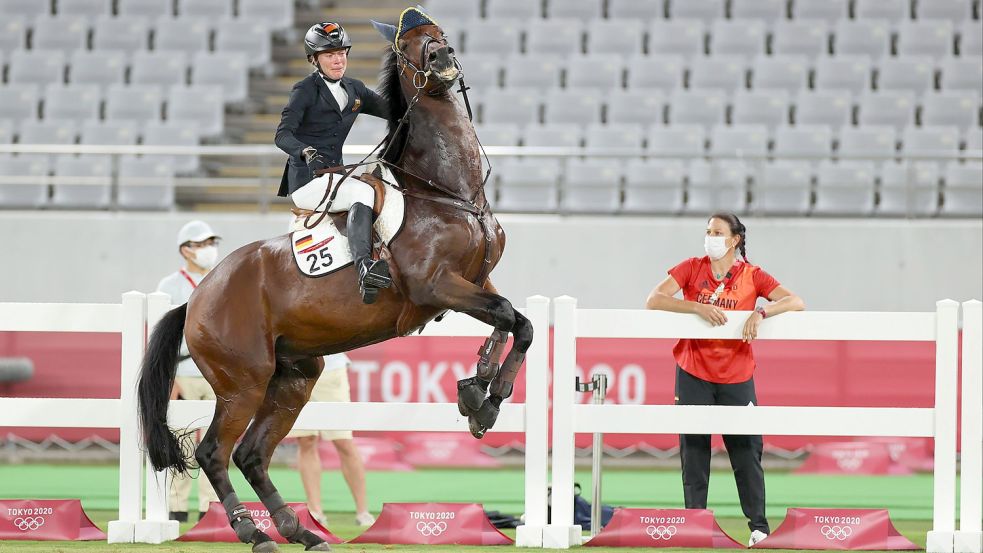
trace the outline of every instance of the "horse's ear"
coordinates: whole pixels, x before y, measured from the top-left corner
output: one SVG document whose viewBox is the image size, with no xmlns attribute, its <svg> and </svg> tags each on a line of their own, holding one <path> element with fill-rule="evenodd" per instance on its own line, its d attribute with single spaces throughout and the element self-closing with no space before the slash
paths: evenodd
<svg viewBox="0 0 983 553">
<path fill-rule="evenodd" d="M 387 24 L 378 22 L 374 20 L 370 20 L 374 28 L 391 44 L 395 42 L 397 30 L 394 25 Z"/>
</svg>

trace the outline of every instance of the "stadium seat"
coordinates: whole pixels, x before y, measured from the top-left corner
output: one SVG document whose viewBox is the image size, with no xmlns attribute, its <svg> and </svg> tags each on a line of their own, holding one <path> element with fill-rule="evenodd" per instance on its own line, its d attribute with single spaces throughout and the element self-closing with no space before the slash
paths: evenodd
<svg viewBox="0 0 983 553">
<path fill-rule="evenodd" d="M 930 56 L 937 59 L 953 53 L 954 48 L 953 25 L 951 21 L 934 19 L 930 20 L 921 19 L 916 21 L 903 21 L 899 27 L 897 45 L 897 56 Z"/>
<path fill-rule="evenodd" d="M 602 18 L 602 0 L 548 0 L 546 3 L 546 14 L 547 18 L 574 18 L 584 20 L 597 20 Z"/>
<path fill-rule="evenodd" d="M 0 12 L 7 16 L 21 16 L 27 19 L 33 19 L 39 16 L 51 14 L 51 2 L 40 0 L 0 0 Z"/>
<path fill-rule="evenodd" d="M 983 165 L 979 162 L 961 163 L 951 162 L 946 165 L 944 180 L 944 198 L 941 210 L 942 214 L 949 215 L 979 217 L 983 214 Z"/>
<path fill-rule="evenodd" d="M 688 158 L 704 155 L 705 144 L 705 129 L 698 125 L 679 125 L 650 128 L 647 137 L 647 152 L 661 156 L 677 156 Z"/>
<path fill-rule="evenodd" d="M 741 55 L 748 59 L 765 53 L 766 37 L 766 30 L 763 22 L 756 20 L 718 20 L 713 22 L 709 38 L 709 52 L 713 55 Z"/>
<path fill-rule="evenodd" d="M 164 17 L 156 21 L 153 33 L 153 45 L 155 51 L 183 52 L 187 55 L 208 51 L 209 47 L 210 27 L 214 21 L 199 17 L 182 17 L 176 18 Z"/>
<path fill-rule="evenodd" d="M 635 90 L 614 90 L 604 95 L 606 120 L 607 124 L 630 123 L 638 123 L 646 126 L 663 124 L 665 115 L 665 97 L 659 90 L 645 89 Z"/>
<path fill-rule="evenodd" d="M 506 20 L 477 20 L 469 22 L 464 31 L 463 52 L 479 54 L 493 52 L 503 55 L 518 53 L 520 48 L 520 27 L 521 21 L 512 19 Z"/>
<path fill-rule="evenodd" d="M 656 20 L 650 25 L 648 34 L 649 38 L 648 50 L 649 54 L 666 55 L 679 55 L 687 57 L 700 56 L 704 54 L 704 24 L 698 19 L 673 19 L 671 20 Z"/>
<path fill-rule="evenodd" d="M 781 20 L 785 19 L 787 2 L 783 0 L 731 0 L 730 5 L 730 17 L 734 19 L 741 20 L 747 19 L 752 20 L 759 20 L 769 25 Z"/>
<path fill-rule="evenodd" d="M 84 156 L 60 155 L 55 159 L 54 168 L 53 193 L 51 202 L 52 206 L 70 208 L 107 208 L 111 201 L 111 157 L 107 155 L 88 155 Z"/>
<path fill-rule="evenodd" d="M 131 209 L 166 210 L 174 206 L 174 171 L 167 161 L 153 156 L 136 157 L 132 156 L 123 156 L 119 162 L 119 185 L 117 202 L 120 208 Z"/>
<path fill-rule="evenodd" d="M 38 119 L 39 115 L 39 103 L 40 99 L 37 86 L 30 84 L 10 84 L 0 87 L 0 120 L 8 120 L 13 121 Z"/>
<path fill-rule="evenodd" d="M 644 43 L 644 23 L 640 20 L 594 20 L 589 23 L 586 29 L 586 50 L 588 54 L 602 54 L 626 56 L 642 54 Z"/>
<path fill-rule="evenodd" d="M 72 85 L 52 84 L 45 88 L 42 110 L 43 118 L 48 120 L 74 121 L 79 122 L 89 119 L 99 119 L 101 107 L 101 94 L 98 86 L 84 84 Z"/>
<path fill-rule="evenodd" d="M 639 56 L 631 58 L 627 65 L 627 88 L 632 89 L 659 89 L 667 92 L 683 86 L 686 67 L 685 60 L 681 55 L 666 55 L 652 54 L 647 56 Z"/>
<path fill-rule="evenodd" d="M 857 20 L 885 20 L 894 27 L 903 21 L 910 18 L 910 0 L 854 0 L 854 15 Z"/>
<path fill-rule="evenodd" d="M 0 144 L 11 144 L 15 135 L 14 130 L 14 125 L 12 120 L 4 118 L 0 114 Z"/>
<path fill-rule="evenodd" d="M 14 50 L 10 55 L 6 81 L 10 84 L 35 84 L 44 85 L 52 83 L 64 83 L 65 65 L 65 58 L 62 51 Z"/>
<path fill-rule="evenodd" d="M 903 162 L 882 164 L 880 178 L 879 202 L 877 208 L 877 215 L 894 216 L 917 215 L 925 216 L 934 214 L 938 211 L 939 195 L 938 191 L 939 169 L 935 164 L 919 163 Z"/>
<path fill-rule="evenodd" d="M 740 91 L 734 96 L 731 119 L 735 125 L 752 124 L 761 124 L 773 128 L 789 122 L 789 94 L 786 90 L 757 89 L 752 91 Z"/>
<path fill-rule="evenodd" d="M 622 88 L 624 69 L 623 63 L 619 57 L 606 54 L 595 54 L 597 55 L 575 56 L 567 60 L 565 84 L 566 88 L 592 88 L 604 91 L 616 88 Z"/>
<path fill-rule="evenodd" d="M 485 5 L 485 14 L 487 19 L 510 19 L 525 20 L 540 19 L 542 16 L 540 8 L 541 2 L 529 2 L 525 0 L 486 0 Z"/>
<path fill-rule="evenodd" d="M 545 89 L 559 87 L 561 80 L 560 61 L 548 56 L 514 54 L 508 58 L 504 66 L 504 83 L 506 88 L 528 88 Z M 465 66 L 466 78 L 469 74 L 467 65 Z"/>
<path fill-rule="evenodd" d="M 110 120 L 159 120 L 161 115 L 162 96 L 160 87 L 155 85 L 112 85 L 107 88 L 105 111 L 105 119 Z"/>
<path fill-rule="evenodd" d="M 584 26 L 582 21 L 574 19 L 551 19 L 547 20 L 533 19 L 526 25 L 526 35 L 525 52 L 530 55 L 541 55 L 572 56 L 582 53 Z"/>
<path fill-rule="evenodd" d="M 135 145 L 139 136 L 137 123 L 129 121 L 108 121 L 90 120 L 82 124 L 80 136 L 80 144 L 93 145 Z"/>
<path fill-rule="evenodd" d="M 482 124 L 501 123 L 513 123 L 521 125 L 533 124 L 539 122 L 539 103 L 540 93 L 538 89 L 526 87 L 512 87 L 508 89 L 490 94 L 481 101 L 481 120 Z"/>
<path fill-rule="evenodd" d="M 18 131 L 19 143 L 24 144 L 45 144 L 68 145 L 76 143 L 77 125 L 74 121 L 25 121 L 20 124 Z"/>
<path fill-rule="evenodd" d="M 272 58 L 272 44 L 268 27 L 263 22 L 245 20 L 227 19 L 219 22 L 215 27 L 214 39 L 216 52 L 240 52 L 247 56 L 248 63 L 251 68 L 267 67 L 270 63 Z"/>
<path fill-rule="evenodd" d="M 139 16 L 154 19 L 164 16 L 173 16 L 172 7 L 173 3 L 168 1 L 152 0 L 116 0 L 117 4 L 117 16 L 122 17 Z"/>
<path fill-rule="evenodd" d="M 967 135 L 966 145 L 965 150 L 976 151 L 983 150 L 983 128 L 970 129 Z"/>
<path fill-rule="evenodd" d="M 199 85 L 189 87 L 173 87 L 168 95 L 166 108 L 167 120 L 173 124 L 177 122 L 185 122 L 197 124 L 199 136 L 206 137 L 218 136 L 222 134 L 224 126 L 223 92 L 222 87 L 214 85 Z"/>
<path fill-rule="evenodd" d="M 799 156 L 807 156 L 815 158 L 829 157 L 832 152 L 832 130 L 829 126 L 821 125 L 801 125 L 793 126 L 781 126 L 776 129 L 773 150 L 776 157 Z"/>
<path fill-rule="evenodd" d="M 498 164 L 499 182 L 499 197 L 495 208 L 504 211 L 554 211 L 558 206 L 557 185 L 560 172 L 558 160 L 547 158 L 525 158 L 523 159 L 508 159 Z"/>
<path fill-rule="evenodd" d="M 752 158 L 747 161 L 751 164 L 761 163 L 768 152 L 768 131 L 765 125 L 735 125 L 731 126 L 721 125 L 716 126 L 712 129 L 710 139 L 710 153 L 714 156 L 735 157 L 741 159 L 748 157 Z"/>
<path fill-rule="evenodd" d="M 829 23 L 834 23 L 841 19 L 846 19 L 848 16 L 848 0 L 792 0 L 791 5 L 791 10 L 792 19 L 822 19 Z"/>
<path fill-rule="evenodd" d="M 92 46 L 94 50 L 119 50 L 128 54 L 141 50 L 146 50 L 149 46 L 150 32 L 146 17 L 128 16 L 110 17 L 99 17 L 93 25 Z"/>
<path fill-rule="evenodd" d="M 840 89 L 826 89 L 813 91 L 803 90 L 797 96 L 793 113 L 793 118 L 796 125 L 826 125 L 835 129 L 851 123 L 852 117 L 851 91 Z"/>
<path fill-rule="evenodd" d="M 146 125 L 143 131 L 143 146 L 199 146 L 199 132 L 196 124 L 185 121 L 152 121 Z M 199 159 L 197 155 L 181 155 L 179 156 L 142 156 L 145 158 L 149 157 L 162 160 L 172 166 L 175 173 L 189 173 L 195 171 L 199 165 Z"/>
<path fill-rule="evenodd" d="M 550 125 L 528 125 L 523 132 L 523 145 L 529 147 L 579 148 L 581 145 L 582 125 L 570 123 L 558 123 Z"/>
<path fill-rule="evenodd" d="M 597 90 L 578 88 L 569 88 L 561 90 L 553 89 L 548 92 L 543 102 L 544 114 L 544 123 L 548 124 L 557 123 L 575 123 L 584 125 L 601 121 L 601 95 Z"/>
<path fill-rule="evenodd" d="M 480 0 L 426 0 L 425 7 L 427 13 L 433 15 L 441 24 L 445 18 L 464 20 L 471 20 L 480 18 L 481 4 Z"/>
<path fill-rule="evenodd" d="M 294 13 L 294 0 L 238 0 L 238 17 L 243 20 L 257 21 L 265 23 L 272 30 L 284 30 L 292 28 L 295 20 Z"/>
<path fill-rule="evenodd" d="M 632 159 L 626 164 L 624 198 L 622 211 L 628 213 L 655 213 L 672 214 L 679 213 L 684 207 L 684 180 L 686 172 L 686 165 L 681 160 L 649 159 Z"/>
<path fill-rule="evenodd" d="M 199 52 L 192 57 L 191 84 L 195 86 L 203 86 L 214 85 L 220 87 L 225 102 L 244 102 L 248 96 L 248 63 L 245 55 L 240 53 L 221 53 Z"/>
<path fill-rule="evenodd" d="M 819 165 L 817 176 L 816 199 L 813 213 L 835 215 L 866 215 L 873 212 L 875 195 L 874 163 L 865 161 L 846 161 L 834 162 L 830 160 L 822 160 Z"/>
<path fill-rule="evenodd" d="M 725 17 L 725 0 L 668 0 L 668 6 L 667 10 L 670 18 L 675 19 L 688 18 L 701 20 L 709 24 L 715 19 L 721 19 Z"/>
<path fill-rule="evenodd" d="M 471 54 L 469 55 L 458 55 L 457 59 L 461 63 L 465 73 L 465 78 L 468 86 L 481 89 L 495 89 L 500 88 L 503 63 L 502 57 L 496 54 Z M 558 84 L 559 78 L 550 81 L 550 85 Z M 513 60 L 504 63 L 511 66 Z"/>
<path fill-rule="evenodd" d="M 875 92 L 868 92 L 860 97 L 858 111 L 858 124 L 863 125 L 891 125 L 898 131 L 913 123 L 914 119 L 916 106 L 914 92 L 899 90 L 883 90 Z"/>
<path fill-rule="evenodd" d="M 746 62 L 743 57 L 730 55 L 717 55 L 712 57 L 701 57 L 695 58 L 691 61 L 688 87 L 693 90 L 706 89 L 721 89 L 729 94 L 746 87 Z"/>
<path fill-rule="evenodd" d="M 188 59 L 185 51 L 157 51 L 138 51 L 133 54 L 129 79 L 131 84 L 137 85 L 184 86 L 187 82 Z"/>
<path fill-rule="evenodd" d="M 980 96 L 974 91 L 955 91 L 937 92 L 933 91 L 923 96 L 920 123 L 925 126 L 943 126 L 947 125 L 956 126 L 964 133 L 971 129 L 980 125 Z"/>
<path fill-rule="evenodd" d="M 869 125 L 861 127 L 845 127 L 840 131 L 838 153 L 842 156 L 873 156 L 875 162 L 883 162 L 885 158 L 891 158 L 896 154 L 897 131 L 894 127 L 885 125 Z"/>
<path fill-rule="evenodd" d="M 826 21 L 818 19 L 799 19 L 790 21 L 778 21 L 773 28 L 771 49 L 774 55 L 799 55 L 814 58 L 828 53 L 829 48 L 828 25 Z"/>
<path fill-rule="evenodd" d="M 123 84 L 126 70 L 126 54 L 121 51 L 81 51 L 72 52 L 68 66 L 68 82 L 73 85 L 80 84 L 86 84 L 97 85 L 104 88 L 113 84 Z"/>
<path fill-rule="evenodd" d="M 755 59 L 751 68 L 750 78 L 751 88 L 756 89 L 782 89 L 790 93 L 796 93 L 800 90 L 808 87 L 809 71 L 808 63 L 805 56 L 797 55 L 776 55 L 772 56 L 760 56 Z"/>
<path fill-rule="evenodd" d="M 645 133 L 642 125 L 638 123 L 618 123 L 598 124 L 594 123 L 586 126 L 584 131 L 585 147 L 589 149 L 617 149 L 641 151 L 644 141 Z"/>
<path fill-rule="evenodd" d="M 112 0 L 59 0 L 55 3 L 58 17 L 72 17 L 77 16 L 87 18 L 91 20 L 97 17 L 107 16 L 112 13 Z"/>
<path fill-rule="evenodd" d="M 663 0 L 608 0 L 607 5 L 608 16 L 610 19 L 623 20 L 633 20 L 648 21 L 656 19 L 662 19 L 665 14 Z"/>
<path fill-rule="evenodd" d="M 871 64 L 869 56 L 859 55 L 838 55 L 836 56 L 822 56 L 816 60 L 815 79 L 814 87 L 819 90 L 826 89 L 845 89 L 856 95 L 871 88 Z"/>
<path fill-rule="evenodd" d="M 833 40 L 833 50 L 836 55 L 866 55 L 873 59 L 877 59 L 890 54 L 891 36 L 890 24 L 887 20 L 879 19 L 865 19 L 861 20 L 841 20 L 835 26 Z"/>
<path fill-rule="evenodd" d="M 737 213 L 743 213 L 747 206 L 747 181 L 748 167 L 744 162 L 732 160 L 722 160 L 709 163 L 703 160 L 692 160 L 689 165 L 689 182 L 685 213 L 704 215 L 721 209 Z"/>
<path fill-rule="evenodd" d="M 32 155 L 6 156 L 0 155 L 0 207 L 11 208 L 39 208 L 44 206 L 48 203 L 49 161 L 48 155 Z"/>
<path fill-rule="evenodd" d="M 475 130 L 478 137 L 482 145 L 486 146 L 518 146 L 521 133 L 521 129 L 518 124 L 510 123 L 492 123 L 488 124 L 476 125 Z"/>
<path fill-rule="evenodd" d="M 374 117 L 358 117 L 355 122 L 346 139 L 346 143 L 358 145 L 369 145 L 374 146 L 386 137 L 388 130 L 388 122 L 382 119 Z"/>
<path fill-rule="evenodd" d="M 87 49 L 89 26 L 85 18 L 79 17 L 65 17 L 41 16 L 34 22 L 31 37 L 31 45 L 33 50 L 52 51 L 59 50 L 67 54 L 77 50 Z"/>
<path fill-rule="evenodd" d="M 707 127 L 725 122 L 726 96 L 724 91 L 716 89 L 704 89 L 700 90 L 676 91 L 672 94 L 668 112 L 668 120 L 672 125 L 683 124 L 700 124 Z"/>
<path fill-rule="evenodd" d="M 232 0 L 178 0 L 177 5 L 177 15 L 182 18 L 200 18 L 204 21 L 213 21 L 232 16 Z"/>
<path fill-rule="evenodd" d="M 27 25 L 24 18 L 20 16 L 9 16 L 0 21 L 0 52 L 7 52 L 25 48 L 26 47 Z M 0 67 L 3 63 L 3 59 L 0 57 Z"/>
<path fill-rule="evenodd" d="M 902 141 L 902 150 L 906 155 L 928 157 L 944 155 L 954 156 L 958 153 L 959 145 L 959 135 L 958 128 L 953 126 L 929 126 L 917 127 L 910 126 L 904 130 Z"/>
<path fill-rule="evenodd" d="M 959 39 L 959 52 L 961 56 L 968 57 L 979 57 L 983 56 L 983 28 L 977 21 L 971 20 L 963 22 L 960 28 Z"/>
<path fill-rule="evenodd" d="M 753 203 L 755 211 L 767 214 L 804 215 L 809 212 L 811 201 L 811 170 L 809 162 L 789 160 L 778 160 L 765 164 L 761 178 L 757 181 L 753 193 L 754 199 Z"/>
<path fill-rule="evenodd" d="M 559 205 L 561 211 L 580 213 L 612 213 L 619 210 L 621 202 L 620 180 L 622 160 L 606 158 L 592 159 L 568 158 L 564 172 Z"/>
<path fill-rule="evenodd" d="M 922 0 L 915 3 L 915 14 L 917 19 L 931 20 L 932 19 L 946 19 L 954 23 L 973 19 L 971 0 Z"/>
<path fill-rule="evenodd" d="M 972 90 L 983 96 L 983 64 L 979 58 L 967 57 L 956 58 L 948 57 L 941 62 L 940 69 L 940 86 L 943 91 L 961 91 Z"/>
<path fill-rule="evenodd" d="M 922 56 L 911 56 L 909 57 L 887 57 L 880 61 L 877 73 L 877 87 L 881 90 L 897 90 L 910 91 L 920 95 L 934 86 L 934 65 L 930 57 Z"/>
</svg>

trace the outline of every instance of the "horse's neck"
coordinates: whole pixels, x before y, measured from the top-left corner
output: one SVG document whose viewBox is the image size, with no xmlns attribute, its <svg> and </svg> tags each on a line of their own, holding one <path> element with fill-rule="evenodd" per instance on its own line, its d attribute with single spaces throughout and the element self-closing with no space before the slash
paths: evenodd
<svg viewBox="0 0 983 553">
<path fill-rule="evenodd" d="M 443 188 L 467 199 L 474 197 L 476 191 L 481 191 L 482 177 L 480 148 L 472 125 L 463 106 L 448 95 L 421 98 L 412 112 L 410 120 L 410 133 L 400 163 L 403 168 L 416 175 L 433 181 Z"/>
</svg>

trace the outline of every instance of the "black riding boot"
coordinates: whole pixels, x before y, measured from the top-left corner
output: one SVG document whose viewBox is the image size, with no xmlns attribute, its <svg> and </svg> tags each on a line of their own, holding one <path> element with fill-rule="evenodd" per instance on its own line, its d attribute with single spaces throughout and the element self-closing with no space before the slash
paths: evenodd
<svg viewBox="0 0 983 553">
<path fill-rule="evenodd" d="M 374 215 L 372 208 L 360 203 L 354 203 L 349 211 L 347 222 L 347 228 L 350 251 L 358 272 L 359 289 L 364 303 L 373 304 L 380 288 L 388 288 L 391 284 L 391 279 L 387 262 L 383 260 L 372 260 L 372 227 Z"/>
</svg>

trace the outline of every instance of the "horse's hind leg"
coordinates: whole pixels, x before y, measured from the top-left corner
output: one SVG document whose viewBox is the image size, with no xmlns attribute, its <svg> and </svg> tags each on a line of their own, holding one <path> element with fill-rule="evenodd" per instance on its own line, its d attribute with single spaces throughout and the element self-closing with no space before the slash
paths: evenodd
<svg viewBox="0 0 983 553">
<path fill-rule="evenodd" d="M 270 382 L 263 403 L 233 456 L 233 460 L 269 511 L 279 533 L 291 542 L 303 544 L 308 551 L 330 551 L 330 545 L 301 525 L 295 512 L 286 504 L 269 477 L 268 467 L 275 448 L 291 429 L 302 408 L 308 400 L 312 389 L 323 367 L 323 360 L 318 357 L 300 361 L 292 365 L 281 365 Z"/>
</svg>

